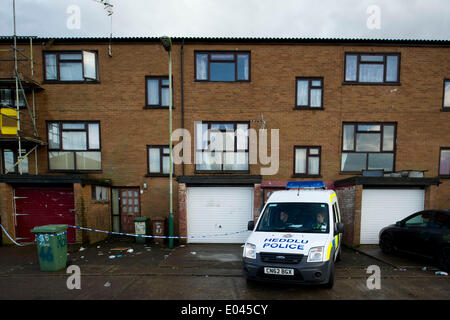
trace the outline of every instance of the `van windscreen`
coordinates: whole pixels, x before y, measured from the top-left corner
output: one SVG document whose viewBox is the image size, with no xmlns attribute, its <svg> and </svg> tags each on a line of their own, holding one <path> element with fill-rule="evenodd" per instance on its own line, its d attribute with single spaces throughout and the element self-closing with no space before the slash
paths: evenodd
<svg viewBox="0 0 450 320">
<path fill-rule="evenodd" d="M 271 203 L 266 206 L 258 225 L 255 231 L 274 232 L 287 232 L 310 233 L 329 233 L 329 209 L 328 204 L 324 203 Z"/>
</svg>

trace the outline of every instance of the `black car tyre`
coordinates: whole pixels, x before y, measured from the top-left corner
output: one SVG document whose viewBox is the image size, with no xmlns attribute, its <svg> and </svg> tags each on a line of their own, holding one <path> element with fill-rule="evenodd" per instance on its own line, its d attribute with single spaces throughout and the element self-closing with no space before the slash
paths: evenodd
<svg viewBox="0 0 450 320">
<path fill-rule="evenodd" d="M 334 261 L 330 261 L 331 264 L 330 271 L 329 279 L 327 283 L 322 286 L 327 289 L 332 289 L 334 285 L 335 272 Z"/>
<path fill-rule="evenodd" d="M 439 256 L 439 264 L 441 268 L 445 271 L 449 272 L 450 270 L 450 247 L 445 247 L 444 249 L 443 247 Z"/>
<path fill-rule="evenodd" d="M 389 254 L 395 252 L 393 240 L 391 236 L 387 234 L 383 234 L 380 238 L 380 242 L 379 243 L 381 250 L 385 253 Z"/>
</svg>

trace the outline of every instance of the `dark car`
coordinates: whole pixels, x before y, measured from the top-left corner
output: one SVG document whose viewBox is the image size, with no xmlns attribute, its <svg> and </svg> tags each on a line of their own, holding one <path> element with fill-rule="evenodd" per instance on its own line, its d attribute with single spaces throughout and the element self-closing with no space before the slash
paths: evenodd
<svg viewBox="0 0 450 320">
<path fill-rule="evenodd" d="M 418 255 L 427 258 L 434 259 L 439 266 L 446 271 L 450 271 L 450 211 L 436 210 L 425 210 L 413 214 L 393 225 L 383 228 L 379 234 L 379 244 L 382 251 L 386 253 L 391 253 L 398 251 Z"/>
</svg>

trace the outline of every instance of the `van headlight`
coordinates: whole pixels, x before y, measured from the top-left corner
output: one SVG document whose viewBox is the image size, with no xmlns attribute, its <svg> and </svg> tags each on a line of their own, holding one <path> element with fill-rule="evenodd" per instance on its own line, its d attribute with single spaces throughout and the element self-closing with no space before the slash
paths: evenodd
<svg viewBox="0 0 450 320">
<path fill-rule="evenodd" d="M 256 259 L 256 245 L 255 245 L 251 243 L 246 243 L 244 249 L 243 257 L 251 259 Z"/>
<path fill-rule="evenodd" d="M 321 262 L 323 261 L 323 257 L 324 247 L 313 247 L 315 248 L 311 248 L 309 251 L 307 262 Z"/>
</svg>

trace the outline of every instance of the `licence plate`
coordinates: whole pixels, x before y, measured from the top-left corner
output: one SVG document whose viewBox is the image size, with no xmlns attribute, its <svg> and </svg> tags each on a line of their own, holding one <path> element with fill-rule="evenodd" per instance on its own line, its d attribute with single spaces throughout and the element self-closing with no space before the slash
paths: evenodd
<svg viewBox="0 0 450 320">
<path fill-rule="evenodd" d="M 277 275 L 288 275 L 293 276 L 294 274 L 294 269 L 280 268 L 265 267 L 264 269 L 264 273 L 266 274 Z"/>
</svg>

